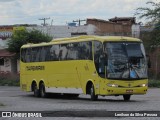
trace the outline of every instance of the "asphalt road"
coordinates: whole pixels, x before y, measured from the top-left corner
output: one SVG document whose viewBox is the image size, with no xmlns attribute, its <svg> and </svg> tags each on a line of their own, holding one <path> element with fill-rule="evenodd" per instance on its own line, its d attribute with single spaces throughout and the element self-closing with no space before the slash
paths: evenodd
<svg viewBox="0 0 160 120">
<path fill-rule="evenodd" d="M 160 89 L 156 88 L 149 89 L 147 94 L 145 95 L 135 95 L 131 96 L 131 100 L 127 102 L 123 101 L 123 97 L 121 96 L 116 97 L 114 96 L 98 97 L 100 98 L 96 101 L 91 101 L 89 95 L 81 95 L 77 98 L 72 98 L 64 96 L 57 95 L 57 96 L 52 95 L 50 98 L 36 98 L 32 95 L 34 94 L 30 92 L 29 93 L 21 91 L 19 87 L 0 86 L 0 111 L 43 111 L 43 112 L 53 116 L 55 115 L 54 120 L 57 119 L 65 119 L 70 120 L 70 118 L 77 120 L 86 119 L 105 119 L 103 120 L 110 119 L 122 119 L 120 120 L 128 119 L 133 120 L 137 119 L 148 120 L 159 120 L 160 118 L 156 117 L 106 117 L 105 114 L 109 114 L 111 113 L 107 111 L 114 111 L 114 115 L 116 110 L 117 111 L 128 111 L 132 112 L 135 111 L 139 113 L 146 111 L 160 111 Z M 51 120 L 54 118 L 52 117 L 45 117 L 43 118 L 38 118 L 38 120 L 49 120 L 47 119 Z M 1 116 L 0 120 L 12 120 L 12 118 L 2 118 Z M 24 118 L 15 118 L 19 120 L 23 119 L 24 120 Z M 26 119 L 32 120 L 34 118 L 25 118 Z"/>
</svg>

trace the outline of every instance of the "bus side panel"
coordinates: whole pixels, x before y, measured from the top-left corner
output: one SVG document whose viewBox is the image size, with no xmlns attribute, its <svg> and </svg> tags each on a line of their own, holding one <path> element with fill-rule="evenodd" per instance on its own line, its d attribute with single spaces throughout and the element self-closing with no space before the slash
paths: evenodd
<svg viewBox="0 0 160 120">
<path fill-rule="evenodd" d="M 76 89 L 81 88 L 80 83 L 79 83 L 77 74 L 76 69 L 76 62 L 78 61 L 67 61 L 59 62 L 61 61 L 57 61 L 48 63 L 47 64 L 48 78 L 49 83 L 48 87 L 51 88 L 55 88 L 53 89 L 58 88 L 56 89 L 61 88 L 58 90 L 66 89 L 66 90 L 71 88 Z M 60 93 L 63 91 L 59 91 Z M 74 94 L 74 91 L 73 92 Z"/>
<path fill-rule="evenodd" d="M 89 60 L 85 60 L 87 61 L 80 61 L 79 65 L 77 62 L 77 67 L 79 79 L 83 90 L 83 93 L 86 93 L 86 88 L 87 82 L 91 81 L 94 85 L 95 87 L 95 93 L 98 94 L 99 94 L 99 78 L 96 72 L 93 61 Z"/>
<path fill-rule="evenodd" d="M 25 91 L 31 91 L 32 82 L 35 81 L 37 85 L 38 88 L 39 86 L 40 81 L 43 81 L 46 85 L 48 84 L 46 70 L 45 71 L 46 67 L 44 64 L 45 63 L 22 63 L 21 61 L 21 68 L 20 79 L 21 83 L 20 83 L 21 85 L 21 89 Z"/>
<path fill-rule="evenodd" d="M 27 91 L 27 80 L 26 82 L 27 77 L 25 75 L 25 66 L 23 62 L 20 62 L 20 84 L 21 90 L 26 91 Z"/>
</svg>

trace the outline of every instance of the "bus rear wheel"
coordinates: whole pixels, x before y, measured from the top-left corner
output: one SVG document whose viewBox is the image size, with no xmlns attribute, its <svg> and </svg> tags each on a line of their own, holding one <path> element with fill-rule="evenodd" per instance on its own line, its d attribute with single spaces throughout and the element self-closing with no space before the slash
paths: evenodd
<svg viewBox="0 0 160 120">
<path fill-rule="evenodd" d="M 34 84 L 33 88 L 34 96 L 36 97 L 40 97 L 40 93 L 38 89 L 36 84 Z"/>
<path fill-rule="evenodd" d="M 129 101 L 131 96 L 132 95 L 123 95 L 124 101 Z"/>
<path fill-rule="evenodd" d="M 45 90 L 45 86 L 44 83 L 41 83 L 40 86 L 40 97 L 44 98 L 47 97 L 47 94 Z"/>
<path fill-rule="evenodd" d="M 91 100 L 94 101 L 98 99 L 98 95 L 95 95 L 95 91 L 93 83 L 90 89 L 90 92 Z"/>
</svg>

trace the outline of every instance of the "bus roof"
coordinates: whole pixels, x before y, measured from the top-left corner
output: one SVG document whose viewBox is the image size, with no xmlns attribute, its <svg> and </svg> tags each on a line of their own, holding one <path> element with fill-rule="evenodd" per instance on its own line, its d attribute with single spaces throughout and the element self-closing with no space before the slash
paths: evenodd
<svg viewBox="0 0 160 120">
<path fill-rule="evenodd" d="M 141 40 L 137 38 L 128 37 L 120 36 L 94 36 L 84 35 L 82 36 L 72 37 L 66 38 L 62 38 L 54 39 L 50 42 L 47 43 L 45 42 L 37 44 L 35 44 L 29 43 L 22 46 L 22 48 L 31 47 L 45 46 L 55 44 L 60 44 L 73 42 L 84 41 L 94 40 L 98 40 L 102 42 L 106 41 L 107 43 L 107 41 L 110 42 L 114 41 L 115 42 L 122 42 L 120 41 L 127 42 L 141 42 Z"/>
</svg>

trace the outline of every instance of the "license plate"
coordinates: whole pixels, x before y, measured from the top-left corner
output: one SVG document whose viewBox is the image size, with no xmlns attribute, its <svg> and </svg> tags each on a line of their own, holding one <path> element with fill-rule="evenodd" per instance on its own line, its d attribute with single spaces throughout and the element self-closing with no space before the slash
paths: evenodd
<svg viewBox="0 0 160 120">
<path fill-rule="evenodd" d="M 129 89 L 131 90 L 126 90 L 126 93 L 133 93 L 133 90 Z"/>
</svg>

